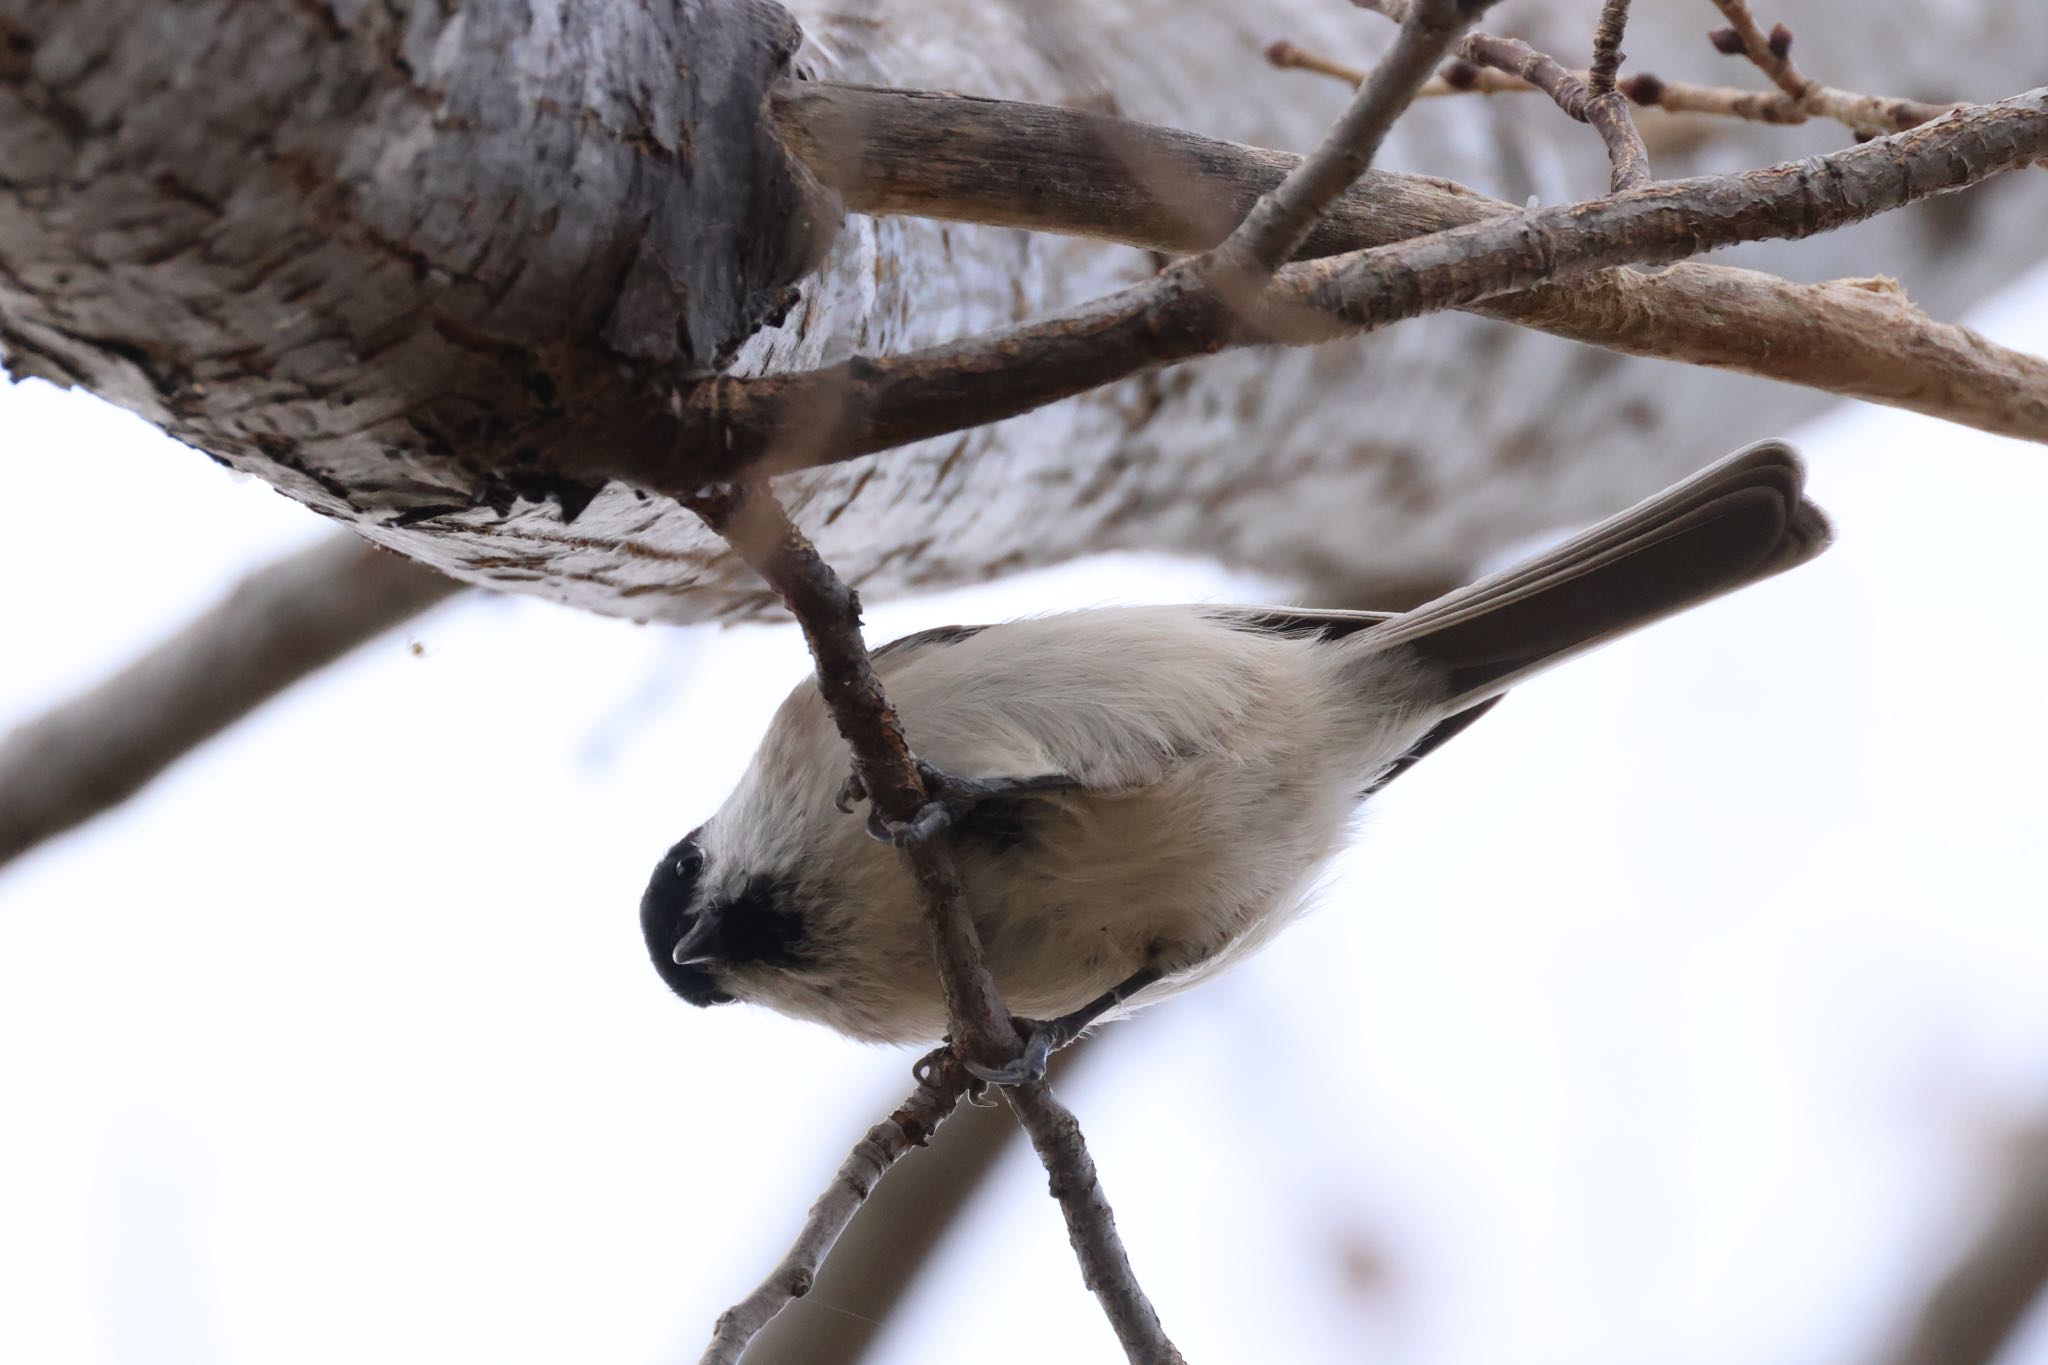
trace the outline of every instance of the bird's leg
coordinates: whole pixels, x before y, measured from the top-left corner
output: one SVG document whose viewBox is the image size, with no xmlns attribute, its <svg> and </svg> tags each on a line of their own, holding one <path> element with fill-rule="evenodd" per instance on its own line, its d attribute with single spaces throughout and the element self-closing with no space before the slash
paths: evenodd
<svg viewBox="0 0 2048 1365">
<path fill-rule="evenodd" d="M 1164 971 L 1149 965 L 1079 1009 L 1049 1021 L 1016 1020 L 1027 1037 L 1019 1056 L 1000 1068 L 984 1068 L 963 1057 L 962 1064 L 972 1075 L 989 1084 L 1004 1085 L 1038 1082 L 1044 1078 L 1051 1053 L 1066 1046 L 1103 1015 L 1162 978 Z"/>
<path fill-rule="evenodd" d="M 911 847 L 952 826 L 986 801 L 1036 794 L 1047 794 L 1077 789 L 1082 785 L 1078 779 L 1058 773 L 1026 777 L 967 778 L 952 776 L 918 759 L 917 769 L 925 784 L 928 799 L 912 819 L 901 822 L 887 820 L 871 806 L 866 828 L 873 839 L 901 847 Z M 849 776 L 834 799 L 840 811 L 850 813 L 854 803 L 869 795 L 857 773 Z"/>
</svg>

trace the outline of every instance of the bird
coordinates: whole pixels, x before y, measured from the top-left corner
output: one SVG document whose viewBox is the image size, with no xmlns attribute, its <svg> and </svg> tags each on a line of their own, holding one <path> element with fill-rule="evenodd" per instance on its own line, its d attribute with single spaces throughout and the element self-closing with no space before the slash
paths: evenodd
<svg viewBox="0 0 2048 1365">
<path fill-rule="evenodd" d="M 1787 444 L 1761 441 L 1520 564 L 1401 613 L 1213 604 L 1107 607 L 912 634 L 873 651 L 872 662 L 934 797 L 911 828 L 847 816 L 847 749 L 809 679 L 783 701 L 750 765 L 723 806 L 661 856 L 640 903 L 648 957 L 672 992 L 696 1006 L 751 1001 L 871 1043 L 925 1043 L 945 1035 L 946 1010 L 916 886 L 891 846 L 947 829 L 988 967 L 1006 1003 L 1034 1025 L 1015 1062 L 977 1073 L 1007 1083 L 1042 1075 L 1046 1055 L 1085 1028 L 1194 985 L 1252 953 L 1299 913 L 1323 864 L 1346 843 L 1363 802 L 1486 713 L 1513 684 L 1615 637 L 1808 562 L 1831 542 L 1829 520 L 1804 494 L 1805 467 Z"/>
</svg>

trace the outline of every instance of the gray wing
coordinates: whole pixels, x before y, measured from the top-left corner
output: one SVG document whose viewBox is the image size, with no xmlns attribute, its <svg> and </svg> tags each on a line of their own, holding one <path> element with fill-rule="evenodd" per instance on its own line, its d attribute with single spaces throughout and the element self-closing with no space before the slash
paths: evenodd
<svg viewBox="0 0 2048 1365">
<path fill-rule="evenodd" d="M 974 625 L 954 625 L 931 628 L 900 637 L 872 650 L 870 656 L 871 660 L 878 661 L 894 656 L 904 655 L 921 648 L 954 644 L 971 638 L 988 628 L 986 624 Z"/>
<path fill-rule="evenodd" d="M 1334 640 L 1379 626 L 1395 618 L 1399 613 L 1259 605 L 1206 607 L 1207 614 L 1245 630 L 1294 638 L 1312 636 L 1327 640 Z"/>
<path fill-rule="evenodd" d="M 1373 629 L 1397 617 L 1399 613 L 1280 607 L 1229 607 L 1216 609 L 1216 616 L 1249 630 L 1298 638 L 1312 636 L 1326 641 Z M 1496 694 L 1437 723 L 1361 793 L 1362 798 L 1375 795 L 1442 745 L 1463 731 L 1501 699 Z"/>
</svg>

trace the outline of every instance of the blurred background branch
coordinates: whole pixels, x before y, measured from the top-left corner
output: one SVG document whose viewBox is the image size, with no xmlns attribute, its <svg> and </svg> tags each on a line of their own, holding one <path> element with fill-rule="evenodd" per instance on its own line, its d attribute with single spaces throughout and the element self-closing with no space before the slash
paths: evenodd
<svg viewBox="0 0 2048 1365">
<path fill-rule="evenodd" d="M 2037 1126 L 2020 1134 L 1990 1210 L 1978 1231 L 1929 1293 L 1916 1318 L 1894 1349 L 1883 1357 L 1883 1365 L 1987 1365 L 1998 1358 L 2031 1308 L 2042 1301 L 2044 1285 L 2048 1285 L 2048 1126 Z"/>
<path fill-rule="evenodd" d="M 0 865 L 126 799 L 177 759 L 304 677 L 462 590 L 465 585 L 400 556 L 378 549 L 352 533 L 339 533 L 250 574 L 220 603 L 98 685 L 0 738 Z"/>
</svg>

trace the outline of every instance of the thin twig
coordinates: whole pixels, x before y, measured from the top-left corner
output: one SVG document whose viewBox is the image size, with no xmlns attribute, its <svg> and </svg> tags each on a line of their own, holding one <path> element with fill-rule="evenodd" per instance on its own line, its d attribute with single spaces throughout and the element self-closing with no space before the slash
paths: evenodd
<svg viewBox="0 0 2048 1365">
<path fill-rule="evenodd" d="M 1344 329 L 1365 330 L 1626 264 L 1671 262 L 1736 242 L 1799 238 L 1850 224 L 1942 191 L 1964 187 L 2048 154 L 2048 88 L 1964 111 L 1935 123 L 1821 157 L 1733 175 L 1664 182 L 1608 198 L 1488 219 L 1386 246 L 1280 270 L 1272 289 L 1294 318 L 1319 317 L 1286 341 L 1321 341 Z M 678 429 L 672 450 L 619 449 L 602 473 L 659 493 L 690 497 L 704 480 L 848 459 L 1012 416 L 1161 364 L 1274 337 L 1251 330 L 1184 264 L 1150 280 L 1049 319 L 901 355 L 852 360 L 820 370 L 756 378 L 714 377 L 675 395 Z M 2038 361 L 2007 357 L 2027 383 L 1986 393 L 1973 409 L 1975 425 L 2048 440 L 2048 390 Z M 771 440 L 786 422 L 813 422 L 819 393 L 833 396 L 830 426 L 799 461 L 782 461 Z"/>
<path fill-rule="evenodd" d="M 1628 18 L 1629 0 L 1605 0 L 1595 35 L 1593 60 L 1587 76 L 1588 89 L 1597 97 L 1614 91 L 1616 75 L 1624 59 L 1620 46 Z"/>
<path fill-rule="evenodd" d="M 1465 58 L 1479 65 L 1507 72 L 1549 95 L 1555 104 L 1571 118 L 1590 124 L 1601 137 L 1611 166 L 1610 187 L 1616 193 L 1648 182 L 1648 154 L 1624 99 L 1613 90 L 1596 99 L 1588 84 L 1555 59 L 1520 40 L 1485 34 L 1470 35 L 1459 48 Z"/>
<path fill-rule="evenodd" d="M 0 744 L 0 864 L 126 800 L 179 758 L 288 687 L 358 646 L 460 591 L 464 584 L 342 532 L 250 574 L 217 605 L 98 685 L 8 734 Z"/>
<path fill-rule="evenodd" d="M 1293 256 L 1328 206 L 1349 188 L 1372 162 L 1386 134 L 1452 45 L 1495 0 L 1417 0 L 1402 25 L 1393 45 L 1361 87 L 1359 93 L 1313 151 L 1274 190 L 1260 199 L 1216 252 L 1216 265 L 1225 272 L 1242 271 L 1262 278 Z"/>
<path fill-rule="evenodd" d="M 763 484 L 701 487 L 684 500 L 775 591 L 799 622 L 814 658 L 819 689 L 837 728 L 852 750 L 854 770 L 877 809 L 888 819 L 907 823 L 926 799 L 924 780 L 873 670 L 861 633 L 858 598 L 827 565 Z M 942 833 L 905 848 L 902 854 L 920 889 L 951 1028 L 950 1060 L 967 1057 L 993 1068 L 1011 1060 L 1020 1042 L 1018 1031 L 986 968 L 947 835 Z M 1084 1272 L 1133 1362 L 1176 1362 L 1180 1359 L 1130 1269 L 1078 1129 L 1068 1114 L 1066 1125 L 1043 1124 L 1048 1143 L 1040 1153 L 1049 1170 L 1065 1173 L 1055 1183 Z M 811 1279 L 805 1260 L 812 1248 L 802 1239 L 791 1257 L 743 1306 L 721 1319 L 708 1360 L 733 1360 L 758 1328 Z M 1065 1114 L 1041 1080 L 1011 1099 L 1019 1113 Z M 811 1222 L 842 1227 L 860 1200 L 829 1194 Z M 858 1176 L 872 1169 L 874 1153 L 857 1150 L 848 1162 Z M 864 1196 L 873 1181 L 849 1186 Z M 1042 1130 L 1027 1124 L 1036 1145 Z"/>
<path fill-rule="evenodd" d="M 1535 93 L 1534 87 L 1506 73 L 1479 67 L 1459 56 L 1447 62 L 1415 91 L 1414 99 L 1427 99 L 1472 93 Z M 1361 69 L 1344 64 L 1285 40 L 1275 40 L 1264 51 L 1270 65 L 1284 69 L 1301 69 L 1343 80 L 1356 87 L 1363 83 L 1366 73 Z"/>
<path fill-rule="evenodd" d="M 1809 114 L 1780 92 L 1751 90 L 1737 87 L 1705 85 L 1667 80 L 1643 71 L 1620 81 L 1619 88 L 1636 106 L 1657 108 L 1671 114 L 1704 114 L 1775 125 L 1797 125 L 1809 121 Z M 1928 106 L 1937 110 L 1930 118 L 1962 106 Z"/>
<path fill-rule="evenodd" d="M 755 1335 L 791 1301 L 808 1293 L 825 1258 L 890 1167 L 912 1149 L 926 1144 L 972 1086 L 973 1080 L 949 1049 L 939 1049 L 920 1068 L 918 1086 L 895 1112 L 871 1128 L 853 1148 L 825 1191 L 811 1207 L 800 1232 L 786 1255 L 752 1292 L 721 1314 L 699 1365 L 735 1365 Z"/>
<path fill-rule="evenodd" d="M 1617 193 L 1644 185 L 1651 179 L 1647 149 L 1627 101 L 1615 88 L 1615 76 L 1625 56 L 1620 49 L 1629 11 L 1629 0 L 1606 0 L 1596 31 L 1593 58 L 1587 80 L 1586 120 L 1600 133 L 1610 161 L 1610 189 Z"/>
<path fill-rule="evenodd" d="M 1595 37 L 1594 63 L 1584 80 L 1554 59 L 1521 40 L 1486 34 L 1469 34 L 1457 46 L 1458 55 L 1477 66 L 1502 71 L 1546 93 L 1570 118 L 1590 124 L 1600 136 L 1610 163 L 1610 190 L 1619 192 L 1645 184 L 1650 179 L 1648 153 L 1625 100 L 1616 95 L 1612 78 L 1622 59 L 1619 46 L 1626 23 L 1629 0 L 1606 0 Z M 1414 0 L 1353 0 L 1359 5 L 1405 23 L 1413 13 Z"/>
<path fill-rule="evenodd" d="M 1931 105 L 1916 101 L 1862 95 L 1829 87 L 1804 76 L 1790 58 L 1793 36 L 1790 29 L 1779 23 L 1766 35 L 1745 0 L 1713 0 L 1729 24 L 1729 29 L 1715 36 L 1717 48 L 1744 56 L 1778 87 L 1787 101 L 1804 113 L 1838 122 L 1864 138 L 1917 126 L 1958 106 Z"/>
<path fill-rule="evenodd" d="M 1884 120 L 1880 131 L 1904 130 L 1966 106 L 1958 102 L 1942 104 L 1830 90 L 1833 97 L 1824 108 L 1810 112 L 1781 90 L 1762 91 L 1665 79 L 1644 71 L 1618 81 L 1618 87 L 1633 104 L 1675 114 L 1707 115 L 1777 125 L 1800 125 L 1816 117 L 1834 119 L 1837 111 L 1851 115 L 1850 129 L 1862 135 L 1876 119 Z M 1417 91 L 1417 98 L 1436 98 L 1467 94 L 1540 94 L 1537 87 L 1503 70 L 1477 66 L 1462 56 L 1447 65 Z M 1358 85 L 1364 78 L 1363 70 L 1283 40 L 1268 45 L 1267 58 L 1276 67 L 1309 71 Z"/>
<path fill-rule="evenodd" d="M 908 823 L 921 809 L 928 794 L 896 715 L 883 693 L 861 635 L 859 600 L 804 537 L 764 485 L 722 485 L 696 491 L 686 502 L 779 596 L 800 625 L 816 664 L 816 679 L 828 711 L 851 752 L 853 770 L 874 806 L 889 820 Z M 978 936 L 964 908 L 957 870 L 942 836 L 905 849 L 904 858 L 923 891 L 956 1046 L 988 1068 L 1001 1066 L 1015 1054 L 1018 1034 L 981 959 Z"/>
</svg>

